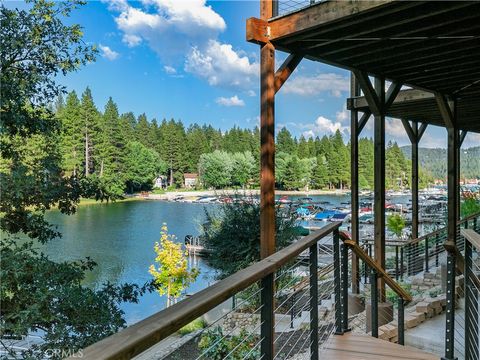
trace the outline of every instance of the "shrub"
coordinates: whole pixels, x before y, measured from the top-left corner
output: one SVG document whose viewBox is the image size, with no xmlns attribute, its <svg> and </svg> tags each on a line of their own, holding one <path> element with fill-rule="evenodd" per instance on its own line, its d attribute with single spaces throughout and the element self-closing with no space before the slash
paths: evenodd
<svg viewBox="0 0 480 360">
<path fill-rule="evenodd" d="M 239 335 L 225 336 L 220 326 L 205 332 L 201 337 L 198 346 L 205 358 L 213 360 L 220 360 L 229 355 L 228 359 L 239 360 L 241 359 L 250 360 L 260 359 L 260 346 L 256 347 L 258 340 L 257 336 L 247 333 L 245 329 L 241 330 Z"/>
<path fill-rule="evenodd" d="M 183 336 L 193 332 L 207 327 L 207 323 L 203 318 L 199 318 L 186 325 L 179 330 L 178 329 L 178 334 L 182 335 Z"/>
</svg>

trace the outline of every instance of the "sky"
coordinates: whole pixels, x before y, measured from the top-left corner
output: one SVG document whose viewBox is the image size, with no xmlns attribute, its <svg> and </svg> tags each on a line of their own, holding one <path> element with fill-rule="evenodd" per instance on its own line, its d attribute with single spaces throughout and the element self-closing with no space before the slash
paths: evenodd
<svg viewBox="0 0 480 360">
<path fill-rule="evenodd" d="M 80 95 L 88 85 L 91 89 L 97 106 L 102 111 L 110 95 L 117 104 L 120 112 L 146 113 L 148 119 L 181 119 L 187 127 L 191 123 L 206 123 L 223 130 L 233 127 L 252 128 L 259 124 L 259 46 L 245 41 L 246 18 L 259 16 L 259 1 L 151 0 L 133 1 L 115 0 L 111 1 L 91 1 L 73 13 L 68 22 L 79 23 L 83 27 L 85 43 L 96 44 L 99 50 L 98 60 L 73 73 L 58 79 L 69 91 L 74 90 Z M 275 113 L 277 131 L 286 126 L 296 137 L 330 135 L 339 128 L 347 141 L 349 135 L 350 114 L 344 106 L 349 93 L 349 75 L 347 71 L 304 59 L 277 95 Z M 424 147 L 446 147 L 446 129 L 428 127 L 420 145 Z M 407 146 L 409 142 L 400 120 L 387 119 L 386 127 L 387 141 L 392 140 Z M 479 134 L 468 134 L 463 147 L 480 145 Z M 370 119 L 362 135 L 372 137 L 373 119 Z M 277 67 L 281 64 L 288 54 L 276 51 Z"/>
</svg>

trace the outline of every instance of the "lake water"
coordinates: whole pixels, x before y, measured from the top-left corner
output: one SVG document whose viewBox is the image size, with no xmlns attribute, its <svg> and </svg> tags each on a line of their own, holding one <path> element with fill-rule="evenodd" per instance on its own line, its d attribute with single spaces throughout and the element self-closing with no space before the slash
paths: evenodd
<svg viewBox="0 0 480 360">
<path fill-rule="evenodd" d="M 80 206 L 76 214 L 72 216 L 63 215 L 58 211 L 52 211 L 47 214 L 47 219 L 57 225 L 64 237 L 52 241 L 43 247 L 44 252 L 56 261 L 80 259 L 90 256 L 99 265 L 86 277 L 86 285 L 95 287 L 107 281 L 117 284 L 127 282 L 142 284 L 152 279 L 147 269 L 153 263 L 155 256 L 152 245 L 158 240 L 161 227 L 164 222 L 168 225 L 169 233 L 177 235 L 177 241 L 183 242 L 186 234 L 199 235 L 199 226 L 205 218 L 205 208 L 214 210 L 218 205 L 156 201 L 133 201 L 115 203 Z M 128 324 L 136 322 L 164 308 L 166 299 L 155 293 L 144 294 L 138 304 L 122 304 Z M 214 282 L 215 273 L 202 258 L 189 259 L 191 264 L 200 269 L 200 274 L 195 283 L 188 288 L 186 293 L 194 293 Z M 334 205 L 350 200 L 348 196 L 323 195 L 314 197 L 316 201 L 328 201 Z"/>
</svg>

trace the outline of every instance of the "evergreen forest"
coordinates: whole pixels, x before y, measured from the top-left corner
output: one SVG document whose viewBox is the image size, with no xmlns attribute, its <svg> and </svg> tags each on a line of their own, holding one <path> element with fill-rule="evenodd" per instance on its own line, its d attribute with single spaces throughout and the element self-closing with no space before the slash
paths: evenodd
<svg viewBox="0 0 480 360">
<path fill-rule="evenodd" d="M 245 129 L 235 126 L 229 130 L 222 131 L 210 125 L 194 123 L 186 127 L 181 120 L 149 119 L 144 113 L 137 116 L 131 112 L 120 114 L 116 103 L 111 97 L 103 108 L 95 105 L 91 91 L 88 87 L 81 95 L 72 90 L 65 98 L 59 97 L 53 109 L 62 125 L 60 149 L 64 174 L 90 179 L 101 184 L 101 188 L 113 197 L 144 190 L 150 190 L 156 177 L 165 176 L 170 187 L 175 188 L 183 186 L 183 173 L 200 173 L 200 187 L 217 189 L 228 188 L 256 188 L 259 182 L 259 128 Z M 281 128 L 276 137 L 276 170 L 277 188 L 287 190 L 310 189 L 344 189 L 350 187 L 350 143 L 346 143 L 340 132 L 315 138 L 295 137 L 285 128 Z M 388 142 L 386 152 L 387 189 L 409 188 L 411 164 L 407 152 L 394 142 Z M 373 190 L 373 141 L 368 137 L 359 140 L 359 171 L 360 189 Z M 437 163 L 432 161 L 422 161 L 420 183 L 423 188 L 431 183 L 442 174 L 434 167 L 425 165 Z"/>
</svg>

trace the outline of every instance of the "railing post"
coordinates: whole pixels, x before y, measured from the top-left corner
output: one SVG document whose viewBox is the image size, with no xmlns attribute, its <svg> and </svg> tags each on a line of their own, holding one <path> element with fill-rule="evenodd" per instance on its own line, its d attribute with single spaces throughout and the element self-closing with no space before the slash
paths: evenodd
<svg viewBox="0 0 480 360">
<path fill-rule="evenodd" d="M 395 246 L 395 280 L 398 281 L 399 279 L 399 250 L 398 246 Z"/>
<path fill-rule="evenodd" d="M 318 260 L 318 250 L 317 243 L 316 243 L 310 247 L 310 315 L 310 359 L 313 360 L 319 360 L 318 327 Z"/>
<path fill-rule="evenodd" d="M 264 277 L 261 282 L 262 289 L 261 294 L 261 358 L 267 360 L 273 360 L 274 356 L 274 272 Z"/>
<path fill-rule="evenodd" d="M 473 253 L 472 245 L 469 241 L 465 239 L 465 267 L 464 271 L 465 277 L 465 350 L 465 360 L 479 360 L 479 339 L 478 335 L 479 331 L 478 314 L 478 292 L 473 281 L 473 277 L 477 275 L 473 271 L 472 253 Z"/>
<path fill-rule="evenodd" d="M 428 273 L 429 271 L 429 252 L 428 245 L 429 247 L 428 238 L 427 236 L 424 241 L 425 241 L 425 272 Z"/>
<path fill-rule="evenodd" d="M 400 267 L 401 279 L 403 282 L 404 270 L 404 247 L 402 246 L 400 250 Z"/>
<path fill-rule="evenodd" d="M 342 285 L 341 283 L 342 289 L 341 293 L 342 303 L 342 332 L 346 332 L 350 330 L 348 326 L 348 283 L 349 285 L 348 278 L 348 248 L 346 244 L 342 244 L 341 251 L 341 259 L 342 275 L 341 273 L 342 281 Z"/>
<path fill-rule="evenodd" d="M 371 269 L 370 277 L 371 289 L 371 326 L 372 336 L 378 338 L 378 286 L 377 277 L 378 279 L 377 272 L 373 269 Z"/>
<path fill-rule="evenodd" d="M 454 335 L 455 313 L 455 305 L 456 301 L 455 290 L 456 265 L 455 256 L 448 251 L 447 258 L 447 283 L 446 287 L 447 291 L 446 318 L 445 346 L 445 357 L 442 358 L 442 360 L 455 360 L 454 353 Z"/>
<path fill-rule="evenodd" d="M 403 345 L 404 345 L 404 334 L 405 330 L 404 325 L 404 299 L 400 297 L 398 299 L 398 344 Z"/>
<path fill-rule="evenodd" d="M 278 0 L 272 0 L 272 16 L 275 17 L 279 15 L 279 4 Z"/>
<path fill-rule="evenodd" d="M 333 233 L 334 264 L 334 278 L 335 300 L 335 334 L 339 335 L 343 335 L 342 311 L 341 296 L 341 270 L 340 255 L 339 232 L 337 228 Z"/>
<path fill-rule="evenodd" d="M 435 266 L 437 267 L 439 266 L 439 262 L 440 244 L 438 232 L 435 236 Z"/>
<path fill-rule="evenodd" d="M 409 244 L 408 244 L 406 248 L 407 254 L 407 274 L 408 276 L 412 276 L 413 274 L 413 258 L 412 254 L 413 250 L 413 245 Z"/>
</svg>

